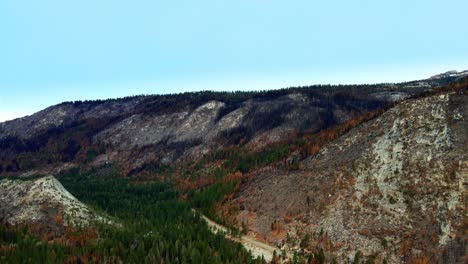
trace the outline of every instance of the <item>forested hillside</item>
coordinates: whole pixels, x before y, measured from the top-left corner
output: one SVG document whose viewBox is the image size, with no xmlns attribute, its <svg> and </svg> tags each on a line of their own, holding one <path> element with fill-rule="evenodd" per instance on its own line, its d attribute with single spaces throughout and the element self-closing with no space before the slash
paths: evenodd
<svg viewBox="0 0 468 264">
<path fill-rule="evenodd" d="M 136 185 L 114 173 L 97 175 L 91 171 L 80 175 L 76 169 L 57 176 L 63 185 L 80 200 L 90 205 L 94 208 L 111 216 L 115 224 L 96 223 L 96 227 L 86 227 L 75 229 L 70 229 L 60 237 L 50 241 L 41 242 L 42 233 L 34 234 L 34 226 L 24 226 L 24 228 L 8 228 L 2 225 L 0 231 L 0 261 L 11 263 L 86 263 L 90 262 L 113 263 L 257 263 L 262 261 L 254 261 L 241 245 L 225 240 L 221 234 L 215 235 L 209 231 L 205 222 L 191 210 L 189 203 L 179 200 L 178 192 L 165 183 L 158 182 Z"/>
</svg>

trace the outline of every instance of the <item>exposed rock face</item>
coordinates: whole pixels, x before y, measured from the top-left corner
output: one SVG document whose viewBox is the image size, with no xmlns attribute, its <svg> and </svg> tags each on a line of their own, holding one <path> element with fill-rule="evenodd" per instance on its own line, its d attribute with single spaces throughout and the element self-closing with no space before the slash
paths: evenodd
<svg viewBox="0 0 468 264">
<path fill-rule="evenodd" d="M 378 91 L 391 93 L 399 88 L 376 86 L 366 87 L 320 87 L 246 94 L 201 93 L 166 96 L 145 96 L 104 101 L 65 103 L 48 108 L 31 116 L 11 121 L 0 123 L 0 172 L 14 173 L 28 171 L 46 166 L 43 172 L 50 171 L 64 163 L 79 163 L 98 164 L 102 162 L 117 162 L 130 171 L 141 168 L 148 164 L 166 164 L 195 159 L 212 150 L 229 146 L 249 144 L 249 148 L 258 149 L 288 137 L 294 131 L 316 131 L 345 121 L 355 115 L 382 107 L 394 100 L 386 97 L 377 97 L 370 95 Z M 403 94 L 418 93 L 414 90 Z"/>
<path fill-rule="evenodd" d="M 52 176 L 48 176 L 34 180 L 15 180 L 5 179 L 0 182 L 0 219 L 3 224 L 17 225 L 20 224 L 32 224 L 37 223 L 48 226 L 87 225 L 92 221 L 104 221 L 104 218 L 97 215 L 85 205 L 79 201 L 63 187 L 61 183 Z"/>
<path fill-rule="evenodd" d="M 375 97 L 376 98 L 381 99 L 389 101 L 394 102 L 400 101 L 408 98 L 410 96 L 406 93 L 402 92 L 379 92 L 371 95 Z"/>
<path fill-rule="evenodd" d="M 88 119 L 111 118 L 125 114 L 133 110 L 139 102 L 141 102 L 142 98 L 133 98 L 116 104 L 115 101 L 112 101 L 100 103 L 87 103 L 77 104 L 67 103 L 49 107 L 32 115 L 6 122 L 0 123 L 0 139 L 8 137 L 17 137 L 21 139 L 27 139 L 35 137 L 39 134 L 61 126 L 65 126 L 83 119 Z"/>
<path fill-rule="evenodd" d="M 467 216 L 466 212 L 468 169 L 467 137 L 468 125 L 468 95 L 452 93 L 406 101 L 391 109 L 378 118 L 359 126 L 322 149 L 319 154 L 303 161 L 301 171 L 289 172 L 271 168 L 260 171 L 244 184 L 235 202 L 242 209 L 238 216 L 238 223 L 245 222 L 254 231 L 275 243 L 285 238 L 288 231 L 291 238 L 288 246 L 296 247 L 308 232 L 315 239 L 306 246 L 312 250 L 317 246 L 324 247 L 340 260 L 352 259 L 359 250 L 366 256 L 375 256 L 382 261 L 384 257 L 391 263 L 400 263 L 419 258 L 427 258 L 432 263 L 462 263 L 467 243 Z M 274 220 L 282 228 L 272 231 Z M 324 233 L 319 237 L 321 228 Z"/>
</svg>

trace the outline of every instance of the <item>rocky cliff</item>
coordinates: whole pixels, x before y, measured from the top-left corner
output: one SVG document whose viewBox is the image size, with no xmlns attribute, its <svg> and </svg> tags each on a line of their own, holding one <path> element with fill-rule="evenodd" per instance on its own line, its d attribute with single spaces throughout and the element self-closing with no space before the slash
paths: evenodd
<svg viewBox="0 0 468 264">
<path fill-rule="evenodd" d="M 414 261 L 427 261 L 431 263 L 463 263 L 467 245 L 467 215 L 466 211 L 468 170 L 467 136 L 468 126 L 468 98 L 466 90 L 462 92 L 445 93 L 402 102 L 379 117 L 359 126 L 322 148 L 319 153 L 302 161 L 297 171 L 281 170 L 278 166 L 265 168 L 249 176 L 250 180 L 245 182 L 233 203 L 238 207 L 237 222 L 246 224 L 252 232 L 279 246 L 315 252 L 321 247 L 330 252 L 329 259 L 335 258 L 340 262 L 353 259 L 357 256 L 377 260 L 380 264 L 384 259 L 390 263 L 402 263 Z"/>
</svg>

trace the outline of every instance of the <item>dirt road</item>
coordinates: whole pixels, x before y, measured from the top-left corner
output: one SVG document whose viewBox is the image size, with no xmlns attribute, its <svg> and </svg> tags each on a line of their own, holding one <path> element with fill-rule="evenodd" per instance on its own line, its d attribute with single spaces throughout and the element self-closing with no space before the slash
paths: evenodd
<svg viewBox="0 0 468 264">
<path fill-rule="evenodd" d="M 223 232 L 226 234 L 225 237 L 233 241 L 241 243 L 246 249 L 250 251 L 254 257 L 258 257 L 262 256 L 268 262 L 272 260 L 274 252 L 275 250 L 278 257 L 281 253 L 280 249 L 257 240 L 254 238 L 244 235 L 240 237 L 234 237 L 228 234 L 228 229 L 224 226 L 218 224 L 202 214 L 200 214 L 202 218 L 206 221 L 209 227 L 214 233 Z"/>
</svg>

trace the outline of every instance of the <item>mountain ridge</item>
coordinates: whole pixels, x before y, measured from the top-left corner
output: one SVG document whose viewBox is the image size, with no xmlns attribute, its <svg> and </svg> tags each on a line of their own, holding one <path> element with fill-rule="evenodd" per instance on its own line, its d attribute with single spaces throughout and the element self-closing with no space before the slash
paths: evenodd
<svg viewBox="0 0 468 264">
<path fill-rule="evenodd" d="M 450 80 L 450 78 L 428 82 L 411 82 L 399 84 L 332 86 L 327 85 L 295 88 L 261 92 L 206 92 L 151 96 L 139 96 L 99 101 L 69 102 L 50 107 L 31 116 L 0 123 L 0 147 L 5 150 L 0 155 L 0 173 L 32 170 L 39 164 L 49 164 L 45 172 L 53 172 L 53 167 L 71 162 L 80 163 L 92 159 L 98 163 L 115 162 L 123 164 L 127 174 L 154 163 L 165 164 L 196 158 L 217 148 L 248 143 L 255 145 L 260 142 L 261 134 L 268 135 L 265 143 L 275 142 L 293 132 L 316 131 L 335 125 L 364 112 L 373 110 L 414 95 L 419 94 Z M 155 150 L 153 154 L 148 154 L 147 148 Z M 46 155 L 53 158 L 37 159 Z"/>
</svg>

